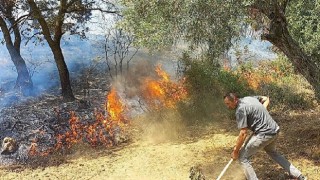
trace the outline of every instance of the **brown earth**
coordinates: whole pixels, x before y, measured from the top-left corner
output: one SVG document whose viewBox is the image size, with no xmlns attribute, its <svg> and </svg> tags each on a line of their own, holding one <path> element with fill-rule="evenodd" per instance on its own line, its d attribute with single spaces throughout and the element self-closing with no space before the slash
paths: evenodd
<svg viewBox="0 0 320 180">
<path fill-rule="evenodd" d="M 92 148 L 85 145 L 79 145 L 63 155 L 57 153 L 48 159 L 36 159 L 33 165 L 4 167 L 0 167 L 0 179 L 24 180 L 63 179 L 67 180 L 76 179 L 86 180 L 87 179 L 97 180 L 108 179 L 122 179 L 126 180 L 145 179 L 155 180 L 159 179 L 172 180 L 189 179 L 189 171 L 192 166 L 200 166 L 207 179 L 215 179 L 219 174 L 230 159 L 230 155 L 237 136 L 238 132 L 233 121 L 229 119 L 221 122 L 209 123 L 202 126 L 187 126 L 172 116 L 165 118 L 170 120 L 155 121 L 151 120 L 149 121 L 147 116 L 136 118 L 131 126 L 131 131 L 132 141 L 110 149 L 100 148 Z M 311 180 L 315 180 L 320 179 L 320 110 L 305 110 L 301 111 L 276 112 L 272 113 L 273 116 L 281 126 L 281 131 L 278 146 L 280 151 Z M 254 157 L 253 164 L 261 180 L 289 179 L 289 177 L 282 168 L 270 160 L 265 153 L 261 152 Z M 243 174 L 237 163 L 233 162 L 223 178 L 221 179 L 238 180 L 243 179 Z"/>
</svg>

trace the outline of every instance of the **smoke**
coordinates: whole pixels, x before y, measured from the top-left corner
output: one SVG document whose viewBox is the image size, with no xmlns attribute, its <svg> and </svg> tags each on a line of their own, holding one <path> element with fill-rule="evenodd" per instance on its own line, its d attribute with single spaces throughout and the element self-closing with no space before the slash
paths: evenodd
<svg viewBox="0 0 320 180">
<path fill-rule="evenodd" d="M 28 43 L 26 46 L 23 41 L 21 48 L 21 54 L 26 62 L 34 87 L 34 93 L 32 94 L 39 95 L 53 88 L 60 86 L 59 76 L 52 52 L 48 45 L 46 43 L 38 44 Z M 70 74 L 70 81 L 78 74 L 81 69 L 89 65 L 95 57 L 99 55 L 99 51 L 92 46 L 93 41 L 85 41 L 76 36 L 67 36 L 62 39 L 61 45 L 66 63 Z M 15 67 L 5 46 L 0 46 L 0 69 L 1 67 L 0 76 L 0 108 L 12 104 L 12 99 L 16 99 L 15 102 L 20 102 L 19 95 L 20 92 L 14 91 L 14 87 L 17 77 L 17 73 Z M 59 93 L 59 89 L 54 89 L 54 92 Z M 99 36 L 95 36 L 96 39 L 102 38 Z"/>
<path fill-rule="evenodd" d="M 175 79 L 176 65 L 175 61 L 167 57 L 159 55 L 151 55 L 147 53 L 140 52 L 135 58 L 130 66 L 129 71 L 125 72 L 122 76 L 115 78 L 112 85 L 117 91 L 120 96 L 121 100 L 125 105 L 128 112 L 127 116 L 132 119 L 132 123 L 136 124 L 140 131 L 139 137 L 143 138 L 144 142 L 157 143 L 175 140 L 179 139 L 184 132 L 186 126 L 178 110 L 173 108 L 164 107 L 160 109 L 154 109 L 146 104 L 143 94 L 143 87 L 145 87 L 146 79 L 151 79 L 156 80 L 160 79 L 155 70 L 159 64 L 165 72 L 170 75 L 170 79 Z"/>
<path fill-rule="evenodd" d="M 139 87 L 141 87 L 145 81 L 146 78 L 150 78 L 155 79 L 159 78 L 155 70 L 156 66 L 161 66 L 161 69 L 167 73 L 173 81 L 177 79 L 176 73 L 177 71 L 177 61 L 174 57 L 169 54 L 165 54 L 165 55 L 160 53 L 150 54 L 148 52 L 141 50 L 136 55 L 133 59 L 129 69 L 128 72 L 126 72 L 124 76 L 125 82 L 126 87 L 127 85 L 127 92 L 129 96 L 132 95 L 138 95 L 142 92 L 139 92 Z"/>
<path fill-rule="evenodd" d="M 165 142 L 177 141 L 186 134 L 186 126 L 178 112 L 172 109 L 167 109 L 159 111 L 149 112 L 135 118 L 133 122 L 140 130 L 139 137 L 145 142 L 155 144 Z"/>
<path fill-rule="evenodd" d="M 230 59 L 232 67 L 236 66 L 239 60 L 242 61 L 248 61 L 246 60 L 252 61 L 273 60 L 277 58 L 277 54 L 272 51 L 272 45 L 270 42 L 261 40 L 262 39 L 257 39 L 249 37 L 241 38 L 240 42 L 235 42 L 228 52 L 228 58 Z"/>
<path fill-rule="evenodd" d="M 122 101 L 125 105 L 128 112 L 126 116 L 130 118 L 134 118 L 136 116 L 143 114 L 149 110 L 147 106 L 142 98 L 142 93 L 141 88 L 143 85 L 144 81 L 147 77 L 151 77 L 155 78 L 156 76 L 154 69 L 155 68 L 152 60 L 136 59 L 135 63 L 130 66 L 129 70 L 122 74 L 114 77 L 111 83 L 111 87 L 115 88 Z"/>
</svg>

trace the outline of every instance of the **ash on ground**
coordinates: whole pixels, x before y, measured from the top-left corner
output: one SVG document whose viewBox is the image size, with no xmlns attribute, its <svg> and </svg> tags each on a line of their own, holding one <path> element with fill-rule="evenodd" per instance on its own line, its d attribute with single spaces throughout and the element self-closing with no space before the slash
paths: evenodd
<svg viewBox="0 0 320 180">
<path fill-rule="evenodd" d="M 35 144 L 38 152 L 45 152 L 55 147 L 57 140 L 57 134 L 63 134 L 71 129 L 69 122 L 71 116 L 71 112 L 75 113 L 81 123 L 88 124 L 95 122 L 95 112 L 99 111 L 103 112 L 106 99 L 106 95 L 110 89 L 110 81 L 106 74 L 100 74 L 88 77 L 85 72 L 74 80 L 72 83 L 73 89 L 77 100 L 70 102 L 64 102 L 59 94 L 56 93 L 56 89 L 47 91 L 38 97 L 25 97 L 16 91 L 1 91 L 0 96 L 1 103 L 0 104 L 0 142 L 3 143 L 4 138 L 8 137 L 14 139 L 17 144 L 17 149 L 13 152 L 2 153 L 0 156 L 0 165 L 4 166 L 18 164 L 28 164 L 30 157 L 30 153 L 33 149 Z M 121 130 L 115 129 L 111 138 L 112 142 L 116 145 L 128 140 L 128 136 L 121 134 Z"/>
</svg>

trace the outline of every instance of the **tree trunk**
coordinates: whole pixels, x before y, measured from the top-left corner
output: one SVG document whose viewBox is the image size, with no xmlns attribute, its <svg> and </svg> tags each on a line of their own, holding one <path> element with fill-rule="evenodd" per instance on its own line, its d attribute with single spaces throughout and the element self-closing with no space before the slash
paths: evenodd
<svg viewBox="0 0 320 180">
<path fill-rule="evenodd" d="M 320 99 L 320 68 L 316 61 L 315 57 L 309 56 L 304 52 L 297 42 L 293 39 L 288 30 L 286 18 L 284 14 L 285 7 L 281 7 L 278 2 L 272 1 L 274 2 L 267 5 L 263 3 L 259 2 L 259 4 L 254 4 L 253 8 L 257 9 L 268 17 L 270 21 L 269 26 L 268 33 L 262 35 L 262 39 L 267 40 L 283 52 L 293 64 L 296 71 L 303 75 L 309 83 L 313 86 L 315 93 L 317 99 Z"/>
<path fill-rule="evenodd" d="M 11 59 L 13 62 L 16 68 L 18 75 L 15 86 L 16 89 L 20 89 L 22 93 L 26 96 L 33 95 L 33 83 L 25 62 L 20 53 L 21 36 L 20 35 L 18 24 L 17 25 L 12 19 L 11 24 L 16 24 L 13 28 L 14 29 L 15 41 L 13 44 L 9 30 L 6 23 L 2 17 L 0 17 L 0 26 L 5 40 L 6 46 L 10 55 Z"/>
<path fill-rule="evenodd" d="M 54 57 L 59 73 L 60 80 L 62 92 L 61 92 L 63 97 L 65 101 L 71 101 L 75 100 L 75 98 L 73 94 L 69 77 L 69 72 L 66 64 L 64 58 L 60 45 L 60 42 L 63 34 L 62 29 L 63 22 L 64 20 L 64 16 L 66 11 L 67 1 L 65 0 L 60 1 L 61 5 L 61 6 L 58 12 L 58 16 L 55 21 L 54 29 L 54 33 L 53 39 L 49 26 L 41 12 L 41 11 L 37 5 L 34 0 L 28 0 L 28 2 L 32 10 L 33 15 L 38 21 L 40 25 L 43 32 L 44 37 L 47 41 L 53 53 Z"/>
<path fill-rule="evenodd" d="M 315 62 L 312 57 L 306 55 L 300 47 L 292 38 L 287 30 L 288 29 L 283 29 L 283 32 L 281 36 L 276 38 L 268 35 L 264 36 L 265 39 L 269 41 L 283 52 L 293 64 L 295 68 L 295 70 L 305 77 L 308 82 L 312 85 L 315 91 L 315 94 L 318 99 L 320 99 L 320 69 Z"/>
<path fill-rule="evenodd" d="M 69 75 L 69 72 L 66 64 L 64 58 L 60 45 L 58 42 L 53 42 L 56 44 L 51 44 L 50 46 L 52 50 L 54 56 L 55 62 L 57 66 L 59 74 L 62 92 L 62 95 L 65 101 L 71 101 L 75 100 L 71 86 Z"/>
<path fill-rule="evenodd" d="M 20 89 L 23 94 L 23 95 L 28 96 L 33 95 L 33 83 L 29 74 L 26 64 L 24 60 L 18 52 L 13 46 L 8 46 L 7 44 L 7 48 L 9 52 L 11 59 L 13 62 L 16 68 L 18 75 L 15 86 L 16 89 Z"/>
</svg>

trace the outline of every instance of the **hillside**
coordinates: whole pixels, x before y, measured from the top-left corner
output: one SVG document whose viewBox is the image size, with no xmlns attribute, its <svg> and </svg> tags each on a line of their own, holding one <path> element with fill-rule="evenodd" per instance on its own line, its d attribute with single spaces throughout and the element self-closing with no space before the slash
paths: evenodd
<svg viewBox="0 0 320 180">
<path fill-rule="evenodd" d="M 193 166 L 199 165 L 203 170 L 204 175 L 210 179 L 216 178 L 228 161 L 237 133 L 231 119 L 218 123 L 210 123 L 200 127 L 194 126 L 179 128 L 175 128 L 178 122 L 173 120 L 160 123 L 146 123 L 144 118 L 140 119 L 136 119 L 132 127 L 131 131 L 133 135 L 131 141 L 120 146 L 109 149 L 91 148 L 85 145 L 80 145 L 72 150 L 73 152 L 64 157 L 55 156 L 44 165 L 26 167 L 22 166 L 2 167 L 0 171 L 1 179 L 96 179 L 188 179 L 189 173 L 189 169 Z M 320 147 L 319 124 L 320 110 L 306 110 L 308 111 L 291 112 L 273 114 L 275 118 L 279 123 L 282 128 L 278 145 L 280 151 L 294 164 L 302 170 L 310 179 L 314 180 L 319 179 Z M 261 179 L 287 179 L 289 178 L 285 172 L 268 158 L 265 153 L 261 153 L 254 158 L 254 166 Z M 223 179 L 239 179 L 243 176 L 236 163 L 233 163 Z"/>
<path fill-rule="evenodd" d="M 69 150 L 53 152 L 51 156 L 35 156 L 27 164 L 6 166 L 0 166 L 0 179 L 6 180 L 63 179 L 99 179 L 188 179 L 190 174 L 189 169 L 194 166 L 199 167 L 208 179 L 215 179 L 230 159 L 230 155 L 238 134 L 233 117 L 218 111 L 213 111 L 211 122 L 203 123 L 186 123 L 191 121 L 183 118 L 173 109 L 167 112 L 161 112 L 157 114 L 136 112 L 135 110 L 143 108 L 140 104 L 133 104 L 138 100 L 128 101 L 126 108 L 131 113 L 139 114 L 129 122 L 127 129 L 129 140 L 112 147 L 99 146 L 93 147 L 83 143 L 78 143 Z M 26 118 L 26 122 L 35 122 L 34 127 L 29 130 L 36 137 L 41 135 L 41 129 L 37 129 L 38 123 L 47 122 L 46 118 L 37 120 L 38 117 L 47 118 L 51 122 L 52 118 L 46 116 L 55 114 L 56 109 L 60 107 L 66 111 L 74 110 L 86 117 L 90 117 L 91 110 L 104 103 L 105 94 L 110 90 L 110 85 L 117 86 L 117 82 L 110 82 L 107 74 L 96 72 L 90 76 L 86 76 L 89 69 L 83 69 L 77 79 L 73 83 L 76 97 L 80 100 L 73 103 L 61 103 L 58 95 L 48 93 L 32 100 L 26 99 L 25 103 L 2 110 L 2 121 L 9 119 L 17 123 Z M 271 114 L 281 127 L 281 131 L 278 146 L 279 150 L 310 179 L 317 180 L 320 169 L 320 136 L 319 132 L 320 108 L 303 110 L 271 111 Z M 288 175 L 264 153 L 259 153 L 254 159 L 254 166 L 259 177 L 271 180 L 278 179 L 282 180 L 289 179 Z M 238 165 L 235 161 L 225 175 L 223 179 L 243 179 L 243 174 Z M 139 81 L 133 79 L 132 83 L 141 83 L 144 76 L 153 77 L 151 73 L 141 73 L 147 66 L 139 66 L 135 74 Z M 90 108 L 82 107 L 81 99 L 92 102 Z M 160 82 L 167 87 L 176 87 L 173 82 L 163 82 L 160 77 Z M 83 87 L 88 88 L 89 96 L 84 98 Z M 120 92 L 121 97 L 131 97 L 124 94 Z M 42 143 L 50 145 L 50 143 L 43 141 Z"/>
</svg>

